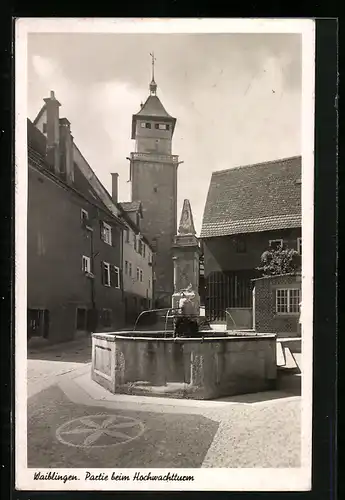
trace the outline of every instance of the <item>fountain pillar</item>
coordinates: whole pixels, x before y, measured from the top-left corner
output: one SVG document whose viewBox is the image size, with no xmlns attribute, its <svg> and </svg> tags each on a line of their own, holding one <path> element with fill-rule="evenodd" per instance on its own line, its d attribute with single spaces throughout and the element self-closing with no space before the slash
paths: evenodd
<svg viewBox="0 0 345 500">
<path fill-rule="evenodd" d="M 174 293 L 172 297 L 172 308 L 178 308 L 179 302 L 182 296 L 182 289 L 185 297 L 189 295 L 195 307 L 195 313 L 198 315 L 200 311 L 200 297 L 198 292 L 199 288 L 199 260 L 201 252 L 199 241 L 196 235 L 191 208 L 189 200 L 185 199 L 183 207 L 178 232 L 174 239 L 173 250 L 174 274 Z"/>
</svg>

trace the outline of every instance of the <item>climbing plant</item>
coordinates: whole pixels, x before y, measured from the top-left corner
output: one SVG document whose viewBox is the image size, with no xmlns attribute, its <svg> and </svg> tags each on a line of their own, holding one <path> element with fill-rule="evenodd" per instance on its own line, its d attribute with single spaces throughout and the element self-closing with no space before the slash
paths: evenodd
<svg viewBox="0 0 345 500">
<path fill-rule="evenodd" d="M 295 250 L 290 248 L 284 247 L 280 247 L 276 248 L 271 248 L 264 252 L 261 256 L 261 265 L 256 269 L 262 272 L 263 276 L 268 276 L 286 274 L 298 274 L 301 270 L 301 255 Z"/>
</svg>

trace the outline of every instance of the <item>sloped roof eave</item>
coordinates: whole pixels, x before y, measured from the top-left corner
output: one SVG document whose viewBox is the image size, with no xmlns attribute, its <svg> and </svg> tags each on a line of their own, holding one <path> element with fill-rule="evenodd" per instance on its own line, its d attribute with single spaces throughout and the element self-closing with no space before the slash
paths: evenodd
<svg viewBox="0 0 345 500">
<path fill-rule="evenodd" d="M 204 223 L 199 237 L 204 239 L 217 237 L 228 236 L 239 234 L 262 232 L 274 230 L 282 230 L 287 229 L 300 228 L 302 224 L 302 218 L 301 214 L 295 214 L 293 215 L 272 217 L 252 220 L 230 221 L 214 223 Z"/>
</svg>

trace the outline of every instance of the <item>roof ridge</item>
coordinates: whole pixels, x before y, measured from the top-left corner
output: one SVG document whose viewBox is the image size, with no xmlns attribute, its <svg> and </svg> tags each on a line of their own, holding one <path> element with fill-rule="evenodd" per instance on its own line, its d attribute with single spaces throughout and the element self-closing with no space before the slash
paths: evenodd
<svg viewBox="0 0 345 500">
<path fill-rule="evenodd" d="M 252 167 L 257 167 L 269 165 L 275 163 L 282 163 L 290 161 L 298 158 L 302 158 L 302 155 L 297 155 L 293 156 L 284 158 L 280 158 L 263 162 L 253 164 L 241 165 L 236 166 L 231 168 L 221 170 L 217 170 L 212 172 L 212 176 L 216 174 L 220 174 L 225 173 L 229 171 L 231 171 Z"/>
</svg>

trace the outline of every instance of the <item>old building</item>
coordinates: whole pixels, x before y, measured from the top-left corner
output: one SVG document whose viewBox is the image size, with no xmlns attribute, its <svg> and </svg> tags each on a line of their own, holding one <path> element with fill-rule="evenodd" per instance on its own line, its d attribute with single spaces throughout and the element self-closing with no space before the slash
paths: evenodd
<svg viewBox="0 0 345 500">
<path fill-rule="evenodd" d="M 263 252 L 271 246 L 284 245 L 302 252 L 301 227 L 301 157 L 292 157 L 275 161 L 214 172 L 212 176 L 204 212 L 201 233 L 204 255 L 205 303 L 207 313 L 213 320 L 225 321 L 225 308 L 249 308 L 252 304 L 252 280 L 260 275 L 256 269 L 260 264 L 260 258 Z"/>
<path fill-rule="evenodd" d="M 69 340 L 91 331 L 113 330 L 124 325 L 124 310 L 122 276 L 122 237 L 124 225 L 121 219 L 121 211 L 104 188 L 73 141 L 68 120 L 59 116 L 59 103 L 52 91 L 33 123 L 28 119 L 28 160 L 27 281 L 28 337 L 41 337 L 53 342 Z"/>
<path fill-rule="evenodd" d="M 126 226 L 123 239 L 123 284 L 126 325 L 133 325 L 141 311 L 152 308 L 153 289 L 153 250 L 151 245 L 147 238 L 141 233 L 141 223 L 143 216 L 142 207 L 140 202 L 123 202 L 118 204 L 123 211 L 123 220 Z"/>
<path fill-rule="evenodd" d="M 132 118 L 132 137 L 135 141 L 135 151 L 130 154 L 130 175 L 132 190 L 131 199 L 142 203 L 143 218 L 141 222 L 142 233 L 153 245 L 155 252 L 155 284 L 154 293 L 155 305 L 159 307 L 169 307 L 171 303 L 171 297 L 173 293 L 173 259 L 172 247 L 177 228 L 177 171 L 179 163 L 178 156 L 172 154 L 172 140 L 177 120 L 167 113 L 157 95 L 157 87 L 153 72 L 150 87 L 150 94 L 138 113 L 134 114 Z"/>
</svg>

